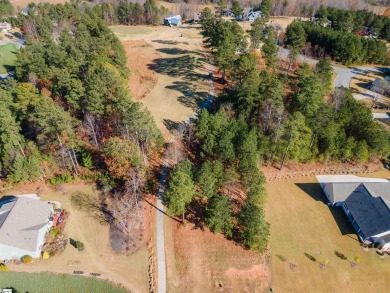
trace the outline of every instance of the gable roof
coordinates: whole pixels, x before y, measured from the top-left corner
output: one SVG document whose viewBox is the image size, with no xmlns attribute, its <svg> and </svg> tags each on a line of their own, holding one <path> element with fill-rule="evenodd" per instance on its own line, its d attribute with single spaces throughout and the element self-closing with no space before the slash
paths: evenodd
<svg viewBox="0 0 390 293">
<path fill-rule="evenodd" d="M 345 204 L 352 216 L 356 221 L 360 229 L 360 233 L 364 235 L 365 239 L 390 230 L 390 210 L 388 205 L 384 201 L 382 197 L 372 195 L 366 187 L 365 183 L 361 183 L 345 200 Z M 389 188 L 390 184 L 386 186 Z"/>
<path fill-rule="evenodd" d="M 386 79 L 382 79 L 378 78 L 376 79 L 372 82 L 372 86 L 373 86 L 387 90 L 390 90 L 390 81 Z"/>
<path fill-rule="evenodd" d="M 36 251 L 38 243 L 39 230 L 48 223 L 48 219 L 52 211 L 52 205 L 46 202 L 40 202 L 39 200 L 25 196 L 15 197 L 9 197 L 2 201 L 0 201 L 0 243 L 9 246 L 33 252 Z"/>
</svg>

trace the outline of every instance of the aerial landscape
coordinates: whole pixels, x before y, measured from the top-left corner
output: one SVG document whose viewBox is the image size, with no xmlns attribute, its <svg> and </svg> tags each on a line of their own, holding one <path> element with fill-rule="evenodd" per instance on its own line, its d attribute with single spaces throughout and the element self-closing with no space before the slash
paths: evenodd
<svg viewBox="0 0 390 293">
<path fill-rule="evenodd" d="M 134 293 L 283 292 L 389 292 L 390 268 L 390 0 L 87 0 L 0 0 L 0 292 L 130 292 Z"/>
</svg>

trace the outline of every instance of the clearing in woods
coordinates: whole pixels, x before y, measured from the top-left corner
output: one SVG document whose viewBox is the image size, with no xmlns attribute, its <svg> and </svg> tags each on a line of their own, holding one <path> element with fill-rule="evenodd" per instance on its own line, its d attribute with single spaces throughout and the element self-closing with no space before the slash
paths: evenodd
<svg viewBox="0 0 390 293">
<path fill-rule="evenodd" d="M 65 234 L 70 238 L 83 242 L 85 246 L 85 250 L 81 252 L 68 243 L 65 249 L 61 254 L 48 259 L 39 261 L 26 265 L 10 265 L 10 271 L 17 272 L 25 272 L 34 273 L 45 272 L 73 274 L 73 270 L 84 271 L 87 276 L 91 273 L 100 273 L 103 280 L 107 279 L 116 284 L 120 284 L 132 292 L 148 292 L 148 284 L 149 280 L 148 271 L 148 252 L 146 246 L 131 255 L 117 254 L 113 253 L 110 244 L 108 224 L 99 224 L 100 220 L 96 217 L 102 218 L 100 210 L 96 210 L 95 203 L 99 207 L 95 186 L 81 183 L 61 185 L 61 190 L 55 191 L 45 187 L 41 193 L 43 201 L 59 201 L 64 209 L 69 210 L 69 217 L 65 226 Z M 96 202 L 89 202 L 89 205 L 85 207 L 88 211 L 77 209 L 71 203 L 71 194 L 76 191 L 85 193 L 91 196 L 91 199 L 96 199 Z M 35 193 L 37 183 L 18 187 L 11 191 L 7 191 L 7 194 L 27 194 Z M 31 275 L 31 281 L 36 279 L 36 275 Z M 43 188 L 42 182 L 39 186 Z M 71 277 L 67 280 L 72 281 Z"/>
<path fill-rule="evenodd" d="M 383 259 L 373 251 L 364 251 L 361 247 L 355 232 L 341 208 L 327 206 L 325 196 L 315 177 L 310 177 L 271 182 L 266 185 L 268 196 L 266 210 L 266 216 L 271 225 L 272 273 L 271 288 L 276 292 L 388 292 L 388 280 L 382 276 L 390 276 L 390 256 L 386 254 Z M 375 173 L 359 175 L 367 177 L 389 178 L 389 171 L 383 170 Z M 343 260 L 336 256 L 335 250 L 347 256 L 347 260 Z M 325 258 L 329 261 L 325 269 L 320 269 L 320 264 Z M 355 266 L 351 265 L 356 256 L 360 256 L 360 262 Z"/>
<path fill-rule="evenodd" d="M 130 73 L 129 87 L 135 100 L 139 100 L 150 110 L 155 119 L 158 126 L 168 140 L 170 136 L 168 132 L 174 129 L 182 122 L 187 120 L 207 98 L 209 93 L 208 72 L 208 61 L 201 47 L 202 41 L 198 27 L 187 25 L 176 27 L 159 26 L 155 27 L 137 26 L 112 26 L 111 28 L 121 40 L 126 51 Z"/>
</svg>

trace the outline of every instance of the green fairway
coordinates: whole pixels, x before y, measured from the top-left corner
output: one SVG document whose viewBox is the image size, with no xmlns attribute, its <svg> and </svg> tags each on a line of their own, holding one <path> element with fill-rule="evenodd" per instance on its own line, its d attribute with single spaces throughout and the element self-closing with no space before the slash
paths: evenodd
<svg viewBox="0 0 390 293">
<path fill-rule="evenodd" d="M 57 275 L 46 273 L 33 274 L 16 272 L 0 272 L 0 288 L 13 288 L 15 292 L 28 292 L 33 293 L 37 292 L 41 293 L 50 292 L 62 293 L 91 292 L 114 292 L 123 293 L 128 291 L 116 287 L 105 281 L 98 280 L 94 278 L 68 275 Z"/>
<path fill-rule="evenodd" d="M 0 46 L 0 74 L 4 74 L 8 72 L 13 70 L 14 66 L 14 63 L 16 59 L 16 54 L 17 50 L 14 44 L 6 44 Z"/>
</svg>

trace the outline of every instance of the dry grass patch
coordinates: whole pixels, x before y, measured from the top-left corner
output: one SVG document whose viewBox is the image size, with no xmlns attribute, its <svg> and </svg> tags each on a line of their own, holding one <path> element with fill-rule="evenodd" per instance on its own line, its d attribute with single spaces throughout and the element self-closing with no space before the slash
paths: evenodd
<svg viewBox="0 0 390 293">
<path fill-rule="evenodd" d="M 166 219 L 166 237 L 167 257 L 168 279 L 168 292 L 196 293 L 201 292 L 263 292 L 268 288 L 270 280 L 269 262 L 267 257 L 246 249 L 225 238 L 222 234 L 214 234 L 206 228 L 203 230 L 194 227 L 193 224 L 188 224 L 184 227 L 175 221 Z"/>
<path fill-rule="evenodd" d="M 325 202 L 325 197 L 315 177 L 313 176 L 303 179 L 294 179 L 267 183 L 268 198 L 266 210 L 267 219 L 271 225 L 272 269 L 272 280 L 271 287 L 276 292 L 386 292 L 388 285 L 385 276 L 390 275 L 390 258 L 386 257 L 382 259 L 373 252 L 367 252 L 362 249 L 353 228 L 349 223 L 341 208 L 328 207 Z M 387 178 L 390 174 L 387 170 L 363 176 Z M 360 256 L 360 262 L 354 266 L 350 266 L 356 256 Z M 346 256 L 347 260 L 340 259 L 335 253 L 336 251 Z M 321 269 L 319 264 L 327 260 L 326 266 Z"/>
<path fill-rule="evenodd" d="M 156 26 L 158 27 L 140 26 L 135 27 L 127 26 L 115 26 L 111 28 L 120 39 L 128 41 L 123 43 L 129 59 L 128 64 L 129 68 L 134 74 L 128 84 L 137 97 L 137 92 L 146 94 L 141 101 L 152 113 L 159 128 L 169 141 L 171 131 L 180 123 L 187 120 L 207 98 L 209 92 L 208 73 L 208 60 L 202 51 L 199 31 L 196 26 L 184 25 L 179 27 Z M 135 84 L 139 82 L 146 83 L 141 85 Z M 145 29 L 148 33 L 140 33 Z"/>
<path fill-rule="evenodd" d="M 11 5 L 16 9 L 16 8 L 20 8 L 21 9 L 27 7 L 29 3 L 33 3 L 37 4 L 45 2 L 53 4 L 56 4 L 70 2 L 67 0 L 10 0 Z M 18 12 L 20 11 L 15 11 Z"/>
</svg>

